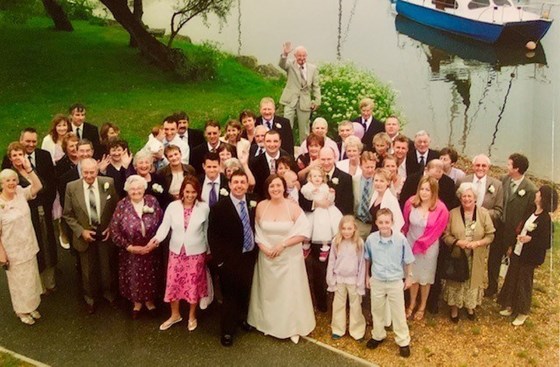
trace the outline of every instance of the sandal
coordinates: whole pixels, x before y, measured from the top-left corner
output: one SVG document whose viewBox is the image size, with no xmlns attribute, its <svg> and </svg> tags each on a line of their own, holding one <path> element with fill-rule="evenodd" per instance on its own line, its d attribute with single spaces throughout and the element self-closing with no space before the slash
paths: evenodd
<svg viewBox="0 0 560 367">
<path fill-rule="evenodd" d="M 406 319 L 410 319 L 413 313 L 413 308 L 407 308 L 406 311 Z"/>
<path fill-rule="evenodd" d="M 423 320 L 424 316 L 425 310 L 420 310 L 420 309 L 415 313 L 414 318 L 415 321 L 419 321 Z"/>
</svg>

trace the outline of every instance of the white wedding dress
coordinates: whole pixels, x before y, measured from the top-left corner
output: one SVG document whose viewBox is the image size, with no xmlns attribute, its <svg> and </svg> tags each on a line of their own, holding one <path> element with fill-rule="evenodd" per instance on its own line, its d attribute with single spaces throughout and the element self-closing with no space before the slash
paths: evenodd
<svg viewBox="0 0 560 367">
<path fill-rule="evenodd" d="M 263 252 L 259 252 L 257 263 L 254 272 L 248 316 L 248 323 L 263 333 L 282 339 L 298 335 L 307 335 L 314 329 L 316 324 L 301 243 L 284 248 L 280 256 L 270 259 Z M 304 213 L 301 213 L 295 223 L 291 221 L 270 221 L 262 220 L 256 223 L 256 242 L 272 248 L 277 244 L 295 235 L 309 236 L 311 230 L 310 225 Z"/>
</svg>

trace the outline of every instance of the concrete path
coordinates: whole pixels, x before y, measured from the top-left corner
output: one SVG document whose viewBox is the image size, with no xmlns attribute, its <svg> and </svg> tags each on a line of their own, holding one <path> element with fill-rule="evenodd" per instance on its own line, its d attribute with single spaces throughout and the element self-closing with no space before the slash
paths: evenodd
<svg viewBox="0 0 560 367">
<path fill-rule="evenodd" d="M 67 252 L 61 250 L 58 277 L 58 289 L 56 293 L 44 298 L 39 309 L 43 316 L 34 326 L 23 325 L 13 313 L 4 273 L 0 275 L 0 346 L 43 363 L 54 366 L 212 366 L 360 366 L 364 364 L 302 339 L 297 346 L 288 340 L 278 340 L 255 331 L 249 333 L 241 331 L 236 335 L 233 348 L 224 348 L 219 344 L 218 306 L 216 302 L 213 306 L 198 315 L 198 329 L 189 334 L 185 321 L 164 332 L 159 331 L 158 327 L 168 316 L 168 308 L 164 305 L 164 312 L 156 320 L 145 316 L 135 321 L 131 320 L 127 309 L 115 310 L 102 303 L 94 315 L 87 315 L 80 300 L 72 256 Z"/>
</svg>

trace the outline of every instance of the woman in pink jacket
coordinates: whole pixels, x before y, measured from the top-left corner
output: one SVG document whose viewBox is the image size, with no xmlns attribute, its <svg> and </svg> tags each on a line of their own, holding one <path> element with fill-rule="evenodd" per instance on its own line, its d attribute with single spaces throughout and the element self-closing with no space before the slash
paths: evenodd
<svg viewBox="0 0 560 367">
<path fill-rule="evenodd" d="M 446 227 L 448 221 L 449 213 L 445 205 L 438 198 L 438 181 L 432 177 L 424 176 L 420 180 L 416 194 L 407 200 L 404 207 L 404 216 L 405 224 L 402 230 L 411 246 L 416 261 L 412 264 L 413 284 L 410 289 L 410 304 L 406 311 L 407 318 L 412 316 L 417 304 L 418 289 L 420 289 L 420 302 L 413 320 L 419 320 L 423 319 L 430 288 L 434 281 L 439 250 L 439 239 Z"/>
</svg>

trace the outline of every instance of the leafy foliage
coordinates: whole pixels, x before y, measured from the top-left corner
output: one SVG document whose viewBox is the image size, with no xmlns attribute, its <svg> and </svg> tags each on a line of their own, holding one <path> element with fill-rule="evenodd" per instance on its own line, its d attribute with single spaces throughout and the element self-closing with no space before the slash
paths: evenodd
<svg viewBox="0 0 560 367">
<path fill-rule="evenodd" d="M 24 23 L 33 16 L 44 14 L 43 7 L 40 0 L 0 0 L 0 21 L 15 24 L 20 24 Z"/>
<path fill-rule="evenodd" d="M 374 116 L 378 119 L 382 121 L 388 116 L 393 115 L 397 113 L 395 103 L 396 93 L 387 85 L 381 82 L 372 72 L 361 70 L 351 63 L 330 63 L 320 66 L 322 103 L 316 115 L 324 117 L 328 121 L 333 123 L 332 127 L 344 120 L 348 120 L 360 114 L 359 106 L 359 101 L 364 98 L 369 97 L 375 101 L 375 107 Z"/>
</svg>

